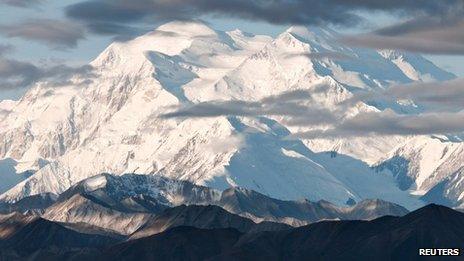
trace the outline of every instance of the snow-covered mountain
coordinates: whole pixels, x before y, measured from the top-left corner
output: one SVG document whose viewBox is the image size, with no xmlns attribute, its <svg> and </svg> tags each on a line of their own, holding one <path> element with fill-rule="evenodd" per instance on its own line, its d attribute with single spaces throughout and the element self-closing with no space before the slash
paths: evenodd
<svg viewBox="0 0 464 261">
<path fill-rule="evenodd" d="M 16 161 L 16 172 L 36 172 L 0 196 L 3 201 L 15 201 L 27 196 L 43 193 L 60 194 L 80 181 L 101 173 L 120 175 L 124 173 L 159 174 L 173 179 L 186 180 L 220 190 L 235 186 L 245 187 L 279 199 L 297 199 L 306 198 L 312 201 L 325 200 L 341 205 L 369 198 L 379 198 L 415 209 L 423 204 L 414 193 L 416 188 L 422 189 L 422 177 L 430 177 L 423 187 L 427 189 L 447 178 L 447 170 L 428 175 L 429 165 L 419 170 L 401 168 L 400 173 L 394 168 L 372 168 L 392 159 L 397 151 L 406 151 L 413 147 L 414 141 L 421 139 L 417 146 L 423 147 L 432 142 L 439 142 L 438 146 L 448 146 L 449 142 L 427 137 L 381 137 L 292 140 L 286 139 L 289 134 L 313 127 L 288 125 L 285 117 L 232 117 L 168 119 L 159 116 L 179 106 L 215 100 L 237 100 L 254 101 L 293 90 L 305 90 L 312 93 L 312 102 L 322 108 L 333 110 L 335 104 L 350 98 L 356 91 L 387 88 L 392 83 L 407 83 L 418 80 L 445 80 L 453 77 L 420 56 L 348 47 L 337 41 L 338 33 L 325 28 L 292 27 L 274 39 L 266 36 L 257 36 L 239 31 L 225 32 L 217 31 L 200 22 L 171 22 L 131 41 L 113 43 L 91 63 L 95 76 L 90 78 L 74 77 L 69 85 L 58 87 L 44 81 L 29 91 L 18 102 L 1 102 L 0 125 L 0 158 L 10 158 Z M 360 102 L 345 112 L 347 118 L 363 111 L 372 111 L 383 109 Z M 398 103 L 385 105 L 399 111 L 410 111 L 410 107 Z M 416 156 L 408 154 L 405 158 L 409 165 L 420 164 Z M 416 186 L 403 186 L 399 177 L 408 176 Z M 450 158 L 449 164 L 459 164 Z"/>
</svg>

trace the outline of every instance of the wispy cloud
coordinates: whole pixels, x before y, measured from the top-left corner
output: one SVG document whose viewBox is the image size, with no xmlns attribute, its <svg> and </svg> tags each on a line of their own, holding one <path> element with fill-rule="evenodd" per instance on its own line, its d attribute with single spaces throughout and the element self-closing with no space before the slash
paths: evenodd
<svg viewBox="0 0 464 261">
<path fill-rule="evenodd" d="M 73 47 L 77 46 L 78 41 L 85 38 L 85 30 L 80 26 L 72 22 L 66 21 L 47 19 L 31 19 L 14 24 L 4 25 L 0 25 L 0 33 L 8 37 L 15 37 L 27 40 L 32 40 L 44 43 L 60 49 Z"/>
<path fill-rule="evenodd" d="M 356 58 L 349 55 L 338 52 L 315 52 L 307 53 L 309 52 L 305 52 L 303 53 L 293 53 L 287 54 L 287 58 L 290 58 L 303 56 L 308 58 L 312 60 L 321 60 L 325 59 L 338 60 L 349 60 L 354 59 Z"/>
<path fill-rule="evenodd" d="M 313 130 L 305 132 L 296 133 L 291 136 L 294 138 L 317 139 L 325 138 L 362 136 L 377 135 L 421 135 L 444 134 L 454 134 L 464 132 L 464 113 L 428 113 L 416 115 L 399 115 L 390 111 L 377 112 L 362 113 L 352 118 L 347 119 L 329 129 L 321 130 Z"/>
<path fill-rule="evenodd" d="M 27 8 L 36 6 L 44 2 L 43 0 L 0 0 L 0 4 L 1 4 L 18 7 Z"/>
<path fill-rule="evenodd" d="M 15 51 L 15 47 L 13 45 L 7 44 L 0 44 L 0 57 L 3 56 L 10 54 Z"/>
<path fill-rule="evenodd" d="M 419 114 L 407 115 L 398 114 L 389 110 L 374 112 L 363 112 L 353 117 L 336 122 L 328 129 L 317 129 L 305 132 L 293 134 L 293 137 L 313 139 L 314 138 L 325 138 L 359 136 L 376 135 L 420 135 L 443 134 L 455 134 L 464 132 L 464 79 L 463 78 L 443 82 L 417 83 L 393 86 L 383 91 L 372 91 L 355 93 L 353 97 L 339 104 L 339 108 L 348 108 L 361 101 L 365 102 L 374 100 L 383 99 L 392 101 L 405 100 L 411 100 L 418 104 L 425 106 L 425 112 Z"/>
<path fill-rule="evenodd" d="M 50 86 L 57 86 L 69 84 L 74 76 L 78 76 L 84 80 L 81 83 L 87 83 L 92 80 L 95 75 L 92 67 L 87 65 L 77 67 L 73 67 L 63 64 L 39 67 L 31 63 L 7 58 L 0 56 L 0 90 L 20 89 L 28 87 L 40 81 L 47 81 Z M 77 84 L 75 81 L 73 84 Z"/>
<path fill-rule="evenodd" d="M 379 49 L 392 49 L 431 54 L 439 54 L 460 55 L 464 54 L 464 2 L 462 1 L 454 5 L 450 5 L 448 9 L 426 15 L 422 15 L 414 17 L 406 21 L 390 26 L 382 28 L 371 33 L 341 38 L 344 42 L 352 45 L 361 46 Z"/>
<path fill-rule="evenodd" d="M 187 118 L 233 116 L 255 117 L 268 116 L 284 116 L 280 119 L 287 125 L 312 128 L 310 131 L 295 133 L 290 137 L 307 139 L 322 138 L 347 137 L 375 135 L 416 135 L 453 134 L 464 132 L 464 109 L 463 80 L 459 79 L 441 83 L 418 83 L 394 86 L 382 92 L 374 91 L 356 94 L 350 99 L 340 103 L 329 110 L 314 105 L 310 91 L 299 90 L 265 98 L 255 102 L 237 100 L 204 102 L 177 109 L 172 112 L 162 115 L 163 118 Z M 380 111 L 360 112 L 354 116 L 347 116 L 344 112 L 350 108 L 358 102 L 377 98 L 387 98 L 395 101 L 401 99 L 409 99 L 435 106 L 441 110 L 409 115 L 398 114 L 390 110 Z M 325 129 L 316 129 L 323 125 Z"/>
<path fill-rule="evenodd" d="M 302 104 L 302 102 L 307 102 L 311 100 L 311 96 L 307 91 L 301 90 L 297 90 L 283 93 L 279 95 L 266 97 L 258 101 L 244 101 L 240 100 L 220 101 L 203 102 L 176 109 L 172 112 L 161 115 L 162 118 L 203 118 L 225 116 L 246 116 L 250 117 L 269 116 L 288 116 L 293 120 L 288 123 L 304 121 L 307 124 L 321 124 L 335 121 L 334 114 L 325 109 L 314 106 Z"/>
<path fill-rule="evenodd" d="M 358 92 L 350 99 L 344 102 L 346 104 L 350 103 L 351 104 L 361 101 L 367 101 L 379 99 L 383 99 L 392 101 L 409 99 L 421 104 L 428 106 L 429 109 L 445 111 L 445 110 L 452 111 L 464 110 L 464 78 L 459 78 L 457 79 L 441 82 L 430 82 L 426 83 L 422 82 L 410 83 L 412 84 L 396 85 L 392 86 L 385 90 L 380 91 Z"/>
<path fill-rule="evenodd" d="M 464 27 L 456 28 L 442 28 L 441 30 L 422 32 L 418 33 L 394 36 L 385 36 L 374 33 L 352 36 L 344 37 L 340 40 L 347 44 L 355 46 L 372 48 L 375 49 L 385 49 L 400 50 L 419 53 L 430 54 L 459 55 L 464 55 Z"/>
</svg>

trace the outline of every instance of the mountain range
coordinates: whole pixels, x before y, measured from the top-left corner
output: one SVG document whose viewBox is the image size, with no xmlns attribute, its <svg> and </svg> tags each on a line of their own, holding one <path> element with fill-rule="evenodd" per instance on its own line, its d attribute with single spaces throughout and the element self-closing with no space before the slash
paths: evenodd
<svg viewBox="0 0 464 261">
<path fill-rule="evenodd" d="M 63 224 L 32 216 L 25 216 L 17 213 L 0 217 L 0 255 L 3 259 L 30 260 L 202 260 L 303 260 L 309 257 L 318 260 L 424 260 L 418 254 L 418 248 L 458 248 L 464 244 L 464 214 L 443 206 L 429 205 L 401 217 L 387 216 L 369 221 L 324 221 L 296 228 L 286 225 L 269 222 L 257 224 L 250 220 L 230 213 L 217 206 L 197 206 L 193 205 L 170 208 L 148 222 L 129 237 L 119 237 L 88 226 Z M 460 260 L 460 256 L 449 256 L 449 260 Z"/>
<path fill-rule="evenodd" d="M 370 220 L 386 215 L 402 216 L 408 213 L 407 209 L 394 204 L 377 200 L 366 200 L 351 207 L 338 207 L 328 202 L 286 201 L 270 198 L 260 193 L 241 188 L 232 188 L 221 192 L 211 188 L 199 186 L 186 181 L 172 180 L 162 176 L 128 174 L 120 176 L 101 174 L 80 182 L 59 195 L 48 194 L 26 197 L 15 203 L 3 203 L 0 209 L 4 214 L 0 216 L 0 257 L 7 260 L 56 260 L 99 259 L 104 258 L 106 249 L 116 244 L 123 244 L 147 238 L 173 230 L 185 228 L 192 229 L 218 229 L 221 241 L 222 230 L 232 230 L 237 237 L 243 234 L 253 234 L 265 231 L 277 231 L 290 230 L 295 227 L 324 220 L 357 219 Z M 226 236 L 223 241 L 217 243 L 224 246 L 234 243 L 228 241 Z M 202 254 L 195 254 L 194 259 L 202 258 Z M 180 259 L 188 258 L 181 253 Z M 209 249 L 216 251 L 213 244 Z M 145 258 L 143 253 L 140 258 Z"/>
<path fill-rule="evenodd" d="M 198 186 L 186 181 L 173 180 L 160 176 L 154 176 L 129 174 L 121 176 L 102 174 L 82 181 L 70 188 L 59 196 L 49 195 L 33 196 L 24 198 L 17 203 L 0 205 L 0 212 L 7 214 L 14 212 L 39 216 L 45 219 L 65 224 L 86 225 L 113 234 L 124 236 L 130 235 L 161 215 L 169 209 L 184 206 L 206 206 L 213 205 L 257 223 L 268 222 L 299 226 L 323 220 L 370 220 L 386 215 L 402 216 L 410 212 L 399 205 L 379 200 L 365 200 L 349 207 L 340 207 L 326 201 L 312 202 L 307 200 L 299 201 L 285 201 L 271 198 L 257 192 L 241 188 L 231 188 L 221 192 L 207 187 Z"/>
<path fill-rule="evenodd" d="M 139 257 L 147 259 L 163 259 L 171 257 L 177 260 L 302 260 L 308 259 L 325 260 L 425 260 L 418 253 L 418 248 L 450 248 L 459 249 L 463 244 L 463 228 L 464 214 L 436 205 L 430 205 L 402 217 L 384 217 L 371 221 L 327 221 L 288 230 L 266 231 L 244 234 L 235 229 L 201 229 L 189 227 L 179 227 L 159 234 L 113 246 L 103 252 L 102 256 L 103 260 L 121 260 Z M 461 260 L 461 256 L 446 256 L 450 260 Z"/>
<path fill-rule="evenodd" d="M 440 81 L 454 79 L 454 75 L 439 68 L 422 56 L 394 51 L 353 48 L 338 41 L 339 33 L 327 28 L 294 26 L 276 37 L 254 35 L 237 30 L 228 32 L 218 31 L 201 22 L 169 22 L 146 34 L 131 40 L 113 43 L 90 63 L 93 74 L 79 74 L 62 83 L 41 82 L 25 94 L 19 101 L 0 101 L 0 170 L 5 178 L 0 199 L 4 204 L 11 205 L 31 196 L 44 195 L 59 195 L 86 179 L 105 172 L 116 176 L 128 173 L 161 176 L 223 191 L 233 187 L 241 187 L 281 200 L 293 201 L 307 199 L 313 202 L 325 200 L 340 206 L 358 203 L 366 199 L 379 199 L 395 203 L 412 210 L 434 202 L 457 208 L 463 208 L 461 162 L 464 155 L 462 143 L 454 137 L 418 136 L 393 136 L 313 138 L 289 138 L 294 132 L 310 130 L 323 123 L 298 125 L 287 115 L 246 115 L 207 117 L 163 117 L 177 108 L 184 108 L 196 104 L 221 101 L 233 101 L 257 103 L 301 90 L 311 93 L 311 105 L 328 110 L 335 110 L 335 106 L 359 92 L 384 89 L 393 84 L 404 84 L 420 81 Z M 423 105 L 412 102 L 360 102 L 346 110 L 343 117 L 352 117 L 360 113 L 388 109 L 404 114 L 419 112 Z"/>
</svg>

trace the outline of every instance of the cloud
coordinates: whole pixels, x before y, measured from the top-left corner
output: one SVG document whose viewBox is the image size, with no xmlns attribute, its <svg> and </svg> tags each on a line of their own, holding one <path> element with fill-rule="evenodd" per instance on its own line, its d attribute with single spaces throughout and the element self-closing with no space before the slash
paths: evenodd
<svg viewBox="0 0 464 261">
<path fill-rule="evenodd" d="M 389 110 L 378 112 L 361 113 L 357 115 L 334 124 L 331 128 L 324 130 L 312 130 L 307 132 L 297 133 L 293 135 L 294 137 L 311 139 L 316 138 L 324 138 L 378 135 L 422 135 L 445 134 L 455 134 L 464 132 L 464 78 L 457 79 L 441 82 L 418 82 L 409 84 L 397 85 L 392 86 L 385 90 L 379 91 L 359 92 L 354 94 L 354 96 L 338 105 L 341 108 L 345 108 L 350 107 L 356 103 L 362 101 L 370 101 L 378 99 L 386 99 L 394 102 L 398 100 L 411 100 L 418 104 L 425 106 L 425 112 L 419 114 L 407 115 L 401 115 Z"/>
<path fill-rule="evenodd" d="M 84 28 L 72 22 L 48 19 L 31 19 L 16 24 L 4 25 L 0 25 L 0 33 L 8 37 L 14 37 L 41 42 L 59 49 L 68 48 L 77 46 L 78 41 L 85 38 L 84 33 L 85 33 Z"/>
<path fill-rule="evenodd" d="M 290 116 L 289 124 L 305 122 L 305 124 L 321 124 L 336 121 L 333 113 L 325 109 L 318 108 L 314 106 L 302 104 L 301 102 L 307 102 L 311 100 L 311 96 L 307 91 L 301 90 L 297 90 L 283 93 L 279 95 L 266 97 L 258 101 L 243 101 L 239 100 L 223 101 L 218 101 L 204 102 L 187 106 L 176 110 L 172 112 L 161 115 L 161 118 L 204 118 L 224 116 L 245 116 L 249 117 L 270 116 Z"/>
<path fill-rule="evenodd" d="M 310 53 L 292 53 L 287 55 L 286 57 L 289 58 L 304 56 L 312 60 L 321 60 L 325 59 L 338 60 L 349 60 L 354 59 L 354 57 L 338 52 L 314 52 Z"/>
<path fill-rule="evenodd" d="M 138 22 L 170 20 L 187 20 L 196 19 L 204 15 L 220 16 L 263 21 L 275 24 L 303 24 L 307 25 L 330 24 L 346 26 L 358 24 L 364 20 L 358 14 L 359 10 L 382 11 L 413 15 L 426 14 L 440 14 L 445 13 L 452 7 L 459 4 L 462 0 L 443 0 L 439 1 L 431 0 L 418 1 L 412 0 L 392 0 L 388 1 L 366 0 L 275 0 L 271 1 L 259 0 L 135 0 L 89 0 L 70 5 L 66 9 L 66 13 L 69 18 L 78 20 L 88 25 L 92 25 L 97 22 L 112 28 Z"/>
<path fill-rule="evenodd" d="M 305 132 L 296 133 L 290 136 L 293 138 L 313 139 L 343 137 L 360 137 L 372 135 L 422 135 L 445 134 L 454 134 L 464 132 L 464 113 L 430 113 L 415 115 L 399 115 L 387 110 L 388 111 L 378 112 L 362 113 L 340 123 L 329 129 L 323 130 L 313 130 Z"/>
<path fill-rule="evenodd" d="M 422 16 L 418 16 L 403 22 L 379 29 L 371 33 L 345 37 L 341 39 L 345 43 L 353 45 L 373 48 L 378 49 L 392 49 L 431 54 L 437 54 L 460 55 L 464 54 L 464 1 L 461 2 L 448 8 L 445 12 L 438 12 L 432 15 Z"/>
<path fill-rule="evenodd" d="M 375 33 L 344 37 L 340 40 L 343 42 L 350 45 L 379 49 L 387 49 L 400 50 L 419 53 L 432 54 L 459 55 L 464 55 L 464 23 L 460 24 L 452 27 L 446 27 L 439 29 L 430 30 L 394 36 L 388 36 Z"/>
<path fill-rule="evenodd" d="M 7 44 L 0 44 L 0 57 L 11 53 L 14 52 L 15 49 L 13 45 Z"/>
<path fill-rule="evenodd" d="M 39 4 L 43 2 L 42 0 L 0 0 L 0 4 L 2 4 L 17 7 L 27 8 L 38 5 Z"/>
<path fill-rule="evenodd" d="M 452 111 L 464 110 L 464 78 L 459 78 L 457 79 L 441 82 L 430 82 L 426 83 L 422 82 L 400 85 L 394 85 L 385 90 L 381 91 L 358 92 L 350 99 L 344 102 L 346 104 L 352 104 L 361 101 L 367 101 L 379 99 L 383 99 L 393 101 L 408 99 L 420 104 L 427 106 L 429 110 Z"/>
<path fill-rule="evenodd" d="M 419 135 L 452 134 L 464 132 L 464 95 L 463 78 L 442 83 L 419 83 L 394 86 L 382 92 L 372 92 L 361 94 L 357 94 L 347 102 L 341 103 L 332 110 L 329 110 L 312 105 L 311 93 L 303 90 L 292 91 L 274 96 L 270 96 L 254 102 L 237 100 L 204 102 L 183 107 L 162 115 L 161 118 L 203 118 L 223 116 L 242 116 L 247 117 L 286 116 L 281 119 L 284 125 L 317 128 L 324 125 L 324 129 L 313 129 L 309 131 L 292 134 L 289 138 L 302 138 L 306 139 L 344 137 L 360 137 L 372 135 Z M 344 111 L 355 103 L 365 99 L 378 98 L 384 96 L 393 99 L 414 99 L 418 101 L 434 105 L 438 108 L 448 107 L 450 111 L 434 111 L 418 114 L 410 114 L 406 115 L 398 114 L 390 110 L 367 112 L 362 112 L 352 117 L 346 117 Z"/>
<path fill-rule="evenodd" d="M 90 80 L 95 76 L 92 67 L 87 65 L 78 67 L 71 67 L 63 64 L 46 67 L 41 68 L 31 63 L 0 57 L 0 90 L 6 90 L 26 88 L 40 81 L 47 81 L 50 86 L 56 86 L 68 84 L 74 76 L 79 76 L 85 80 L 81 83 L 85 83 Z M 75 85 L 80 83 L 73 82 Z"/>
</svg>

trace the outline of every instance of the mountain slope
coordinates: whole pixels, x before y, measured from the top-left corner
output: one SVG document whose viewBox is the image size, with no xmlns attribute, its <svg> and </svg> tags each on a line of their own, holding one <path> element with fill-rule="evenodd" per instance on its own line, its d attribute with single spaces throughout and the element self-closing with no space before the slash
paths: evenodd
<svg viewBox="0 0 464 261">
<path fill-rule="evenodd" d="M 233 228 L 243 233 L 250 232 L 281 230 L 293 228 L 290 226 L 278 223 L 266 222 L 257 224 L 250 220 L 228 212 L 220 207 L 211 205 L 207 206 L 186 206 L 181 206 L 168 209 L 161 214 L 150 220 L 142 226 L 135 232 L 131 235 L 129 240 L 132 240 L 149 236 L 160 233 L 175 227 L 186 226 L 208 229 Z"/>
<path fill-rule="evenodd" d="M 138 239 L 117 245 L 110 248 L 102 255 L 95 256 L 100 260 L 129 260 L 133 259 L 146 260 L 205 260 L 222 252 L 228 252 L 239 238 L 242 234 L 237 230 L 229 228 L 227 229 L 215 229 L 209 230 L 190 227 L 177 227 L 160 234 L 151 236 L 147 238 Z"/>
<path fill-rule="evenodd" d="M 406 190 L 415 190 L 417 195 L 423 195 L 422 199 L 430 203 L 434 202 L 451 207 L 457 207 L 464 204 L 462 193 L 462 183 L 463 177 L 462 166 L 464 151 L 464 147 L 462 142 L 454 141 L 450 140 L 446 137 L 417 137 L 402 145 L 383 159 L 378 162 L 378 167 L 389 169 L 394 175 L 401 189 Z"/>
<path fill-rule="evenodd" d="M 182 204 L 207 204 L 211 202 L 215 202 L 220 193 L 212 189 L 196 186 L 188 182 L 172 180 L 158 176 L 140 175 L 126 175 L 117 177 L 107 174 L 102 174 L 85 180 L 75 185 L 60 195 L 56 203 L 44 210 L 43 217 L 50 220 L 67 223 L 91 225 L 123 235 L 129 235 L 156 215 L 161 213 L 168 208 Z"/>
<path fill-rule="evenodd" d="M 350 207 L 339 207 L 326 201 L 312 202 L 307 200 L 299 201 L 284 201 L 267 197 L 254 191 L 238 188 L 225 190 L 222 194 L 220 201 L 216 204 L 233 213 L 237 213 L 257 221 L 263 220 L 268 221 L 280 222 L 299 226 L 323 220 L 334 220 L 338 219 L 347 220 L 371 220 L 385 215 L 402 216 L 409 212 L 402 207 L 394 204 L 377 200 L 364 200 Z"/>
<path fill-rule="evenodd" d="M 369 222 L 356 221 L 322 222 L 305 227 L 298 228 L 291 231 L 278 232 L 268 240 L 269 236 L 264 233 L 260 235 L 251 235 L 240 240 L 233 251 L 219 258 L 225 258 L 229 256 L 241 257 L 254 256 L 254 253 L 261 253 L 272 260 L 276 260 L 280 257 L 289 260 L 300 260 L 308 256 L 318 257 L 324 260 L 392 260 L 420 260 L 416 250 L 422 247 L 433 248 L 451 248 L 461 246 L 464 239 L 462 235 L 464 227 L 464 214 L 436 205 L 431 205 L 400 218 L 385 217 Z M 451 257 L 451 259 L 459 260 L 459 257 Z M 254 248 L 254 252 L 249 251 Z"/>
<path fill-rule="evenodd" d="M 7 214 L 14 212 L 23 213 L 28 213 L 32 212 L 33 213 L 42 214 L 44 210 L 56 202 L 58 196 L 48 193 L 40 194 L 27 197 L 23 198 L 16 202 L 12 203 L 8 203 L 4 202 L 0 203 L 0 213 Z"/>
<path fill-rule="evenodd" d="M 53 222 L 40 218 L 29 216 L 24 216 L 17 214 L 13 214 L 0 219 L 0 229 L 2 232 L 0 243 L 0 255 L 7 260 L 29 259 L 38 260 L 50 260 L 50 258 L 57 258 L 65 253 L 86 248 L 90 250 L 95 250 L 115 243 L 118 241 L 111 238 L 98 235 L 80 233 Z"/>
</svg>

